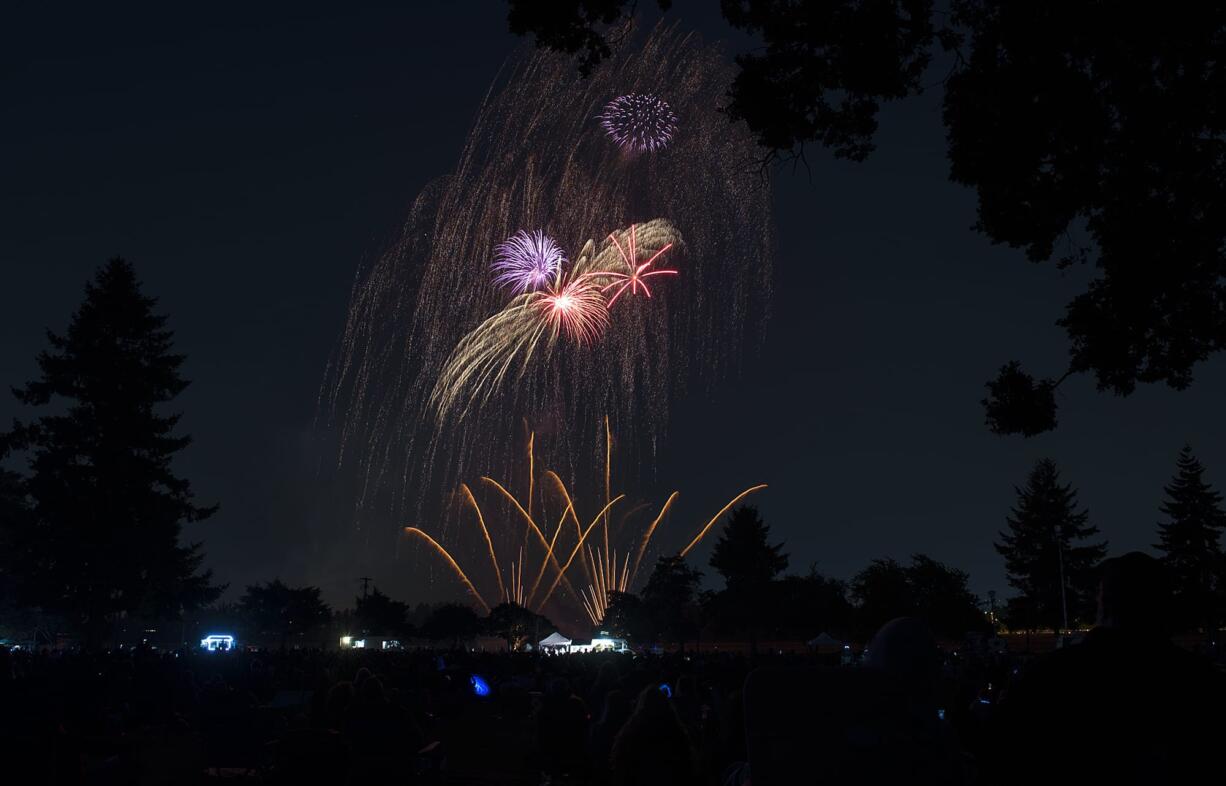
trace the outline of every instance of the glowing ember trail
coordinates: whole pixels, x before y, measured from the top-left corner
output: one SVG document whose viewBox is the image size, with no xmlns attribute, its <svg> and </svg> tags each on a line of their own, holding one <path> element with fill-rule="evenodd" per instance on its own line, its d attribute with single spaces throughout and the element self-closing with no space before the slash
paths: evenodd
<svg viewBox="0 0 1226 786">
<path fill-rule="evenodd" d="M 507 595 L 503 582 L 502 574 L 499 568 L 493 545 L 480 508 L 467 484 L 461 482 L 460 490 L 470 504 L 476 514 L 481 530 L 488 548 L 490 559 L 495 571 L 499 588 L 500 597 L 505 599 Z"/>
<path fill-rule="evenodd" d="M 475 587 L 456 561 L 446 549 L 425 532 L 415 527 L 405 527 L 404 531 L 408 534 L 417 536 L 423 539 L 433 547 L 437 552 L 441 554 L 488 615 L 490 608 Z"/>
<path fill-rule="evenodd" d="M 715 516 L 713 516 L 693 540 L 680 552 L 680 557 L 685 557 L 703 538 L 714 524 L 734 505 L 746 496 L 762 489 L 767 488 L 767 484 L 759 484 L 743 491 L 726 504 Z"/>
</svg>

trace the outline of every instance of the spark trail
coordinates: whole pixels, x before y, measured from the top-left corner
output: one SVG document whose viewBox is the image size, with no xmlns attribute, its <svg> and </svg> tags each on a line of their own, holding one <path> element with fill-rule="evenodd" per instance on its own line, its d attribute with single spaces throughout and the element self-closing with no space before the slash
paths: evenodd
<svg viewBox="0 0 1226 786">
<path fill-rule="evenodd" d="M 604 502 L 586 526 L 581 524 L 572 494 L 555 471 L 544 470 L 544 478 L 551 479 L 562 510 L 549 536 L 530 509 L 504 484 L 490 477 L 481 477 L 482 482 L 496 492 L 496 498 L 510 505 L 515 515 L 511 520 L 502 520 L 500 542 L 509 540 L 517 544 L 504 574 L 510 579 L 504 583 L 499 557 L 480 505 L 466 483 L 460 486 L 462 500 L 475 511 L 488 554 L 499 603 L 513 602 L 540 614 L 561 586 L 570 609 L 577 609 L 593 625 L 601 624 L 614 593 L 630 592 L 637 581 L 642 561 L 656 532 L 680 495 L 674 490 L 640 534 L 621 544 L 610 525 L 610 512 L 625 499 L 625 494 L 612 494 L 611 485 L 606 486 Z M 418 527 L 405 527 L 405 532 L 422 540 L 439 554 L 487 614 L 490 604 L 448 549 Z M 740 492 L 704 525 L 680 553 L 682 557 L 702 541 L 714 524 L 735 504 L 750 494 L 767 487 L 763 483 Z M 576 561 L 586 566 L 587 585 L 577 590 L 568 574 Z M 613 435 L 607 424 L 605 428 L 605 477 L 611 479 Z M 535 433 L 528 440 L 528 466 L 535 467 Z M 523 525 L 530 536 L 525 545 L 516 534 Z M 528 487 L 546 487 L 530 475 Z M 569 535 L 568 518 L 574 523 L 573 541 Z M 593 545 L 592 538 L 598 537 L 604 545 Z M 567 555 L 564 562 L 558 559 L 559 550 Z"/>
</svg>

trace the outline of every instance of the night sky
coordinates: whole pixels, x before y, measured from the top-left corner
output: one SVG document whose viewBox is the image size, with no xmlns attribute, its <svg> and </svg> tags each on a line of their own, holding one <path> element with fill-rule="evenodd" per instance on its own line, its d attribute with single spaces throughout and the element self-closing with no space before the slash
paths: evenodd
<svg viewBox="0 0 1226 786">
<path fill-rule="evenodd" d="M 452 582 L 413 582 L 428 562 L 354 529 L 334 484 L 317 480 L 326 461 L 314 424 L 323 369 L 340 333 L 354 273 L 394 238 L 413 198 L 427 181 L 451 169 L 480 100 L 506 57 L 526 43 L 507 32 L 504 4 L 411 3 L 412 9 L 192 8 L 116 12 L 95 7 L 7 12 L 0 61 L 4 102 L 0 140 L 0 382 L 9 387 L 32 377 L 46 328 L 62 331 L 91 273 L 114 254 L 129 259 L 171 320 L 192 386 L 177 401 L 195 443 L 176 462 L 203 503 L 221 502 L 217 516 L 187 529 L 189 539 L 204 541 L 209 564 L 235 595 L 245 583 L 273 578 L 320 585 L 329 602 L 347 604 L 363 575 L 413 601 L 460 597 Z M 836 163 L 820 149 L 809 150 L 810 171 L 782 169 L 774 176 L 777 246 L 773 316 L 760 354 L 746 359 L 744 372 L 710 398 L 695 396 L 679 409 L 657 473 L 710 509 L 751 482 L 772 484 L 756 501 L 799 572 L 815 562 L 821 572 L 846 579 L 872 558 L 924 552 L 971 573 L 972 590 L 1009 592 L 992 543 L 1028 470 L 1039 456 L 1054 457 L 1117 554 L 1153 543 L 1158 503 L 1180 447 L 1190 441 L 1219 488 L 1226 482 L 1221 405 L 1226 379 L 1220 360 L 1202 367 L 1190 392 L 1144 387 L 1127 400 L 1095 393 L 1090 378 L 1069 379 L 1059 390 L 1061 427 L 1033 440 L 993 436 L 982 423 L 983 382 L 1012 357 L 1040 375 L 1060 375 L 1066 356 L 1066 339 L 1054 323 L 1089 271 L 1034 264 L 974 233 L 974 193 L 947 181 L 937 64 L 926 95 L 885 109 L 875 154 L 864 164 Z M 715 0 L 678 1 L 669 16 L 738 48 L 748 45 L 721 21 Z M 0 422 L 28 415 L 8 396 L 0 398 Z"/>
</svg>

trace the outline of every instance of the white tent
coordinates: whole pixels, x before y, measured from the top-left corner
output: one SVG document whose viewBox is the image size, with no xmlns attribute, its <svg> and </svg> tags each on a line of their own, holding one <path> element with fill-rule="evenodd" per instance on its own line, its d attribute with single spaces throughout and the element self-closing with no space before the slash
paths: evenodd
<svg viewBox="0 0 1226 786">
<path fill-rule="evenodd" d="M 539 648 L 543 650 L 546 649 L 563 649 L 568 648 L 572 643 L 572 641 L 556 631 L 549 636 L 539 642 Z"/>
<path fill-rule="evenodd" d="M 815 648 L 826 648 L 841 647 L 844 643 L 838 639 L 823 631 L 821 634 L 807 642 L 808 646 Z"/>
</svg>

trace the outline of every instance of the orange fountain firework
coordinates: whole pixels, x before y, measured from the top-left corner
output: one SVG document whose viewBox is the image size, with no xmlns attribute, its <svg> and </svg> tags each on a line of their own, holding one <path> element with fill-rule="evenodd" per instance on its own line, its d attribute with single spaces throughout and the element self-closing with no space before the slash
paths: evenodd
<svg viewBox="0 0 1226 786">
<path fill-rule="evenodd" d="M 516 558 L 507 562 L 506 579 L 483 511 L 469 485 L 460 483 L 460 498 L 474 513 L 487 552 L 499 603 L 514 603 L 540 614 L 560 586 L 594 626 L 601 623 L 614 594 L 628 592 L 634 584 L 651 540 L 680 495 L 673 491 L 641 534 L 626 547 L 619 546 L 610 528 L 610 513 L 626 494 L 612 495 L 612 432 L 605 418 L 605 500 L 596 515 L 584 526 L 577 512 L 574 499 L 557 472 L 546 470 L 542 478 L 551 480 L 563 510 L 548 536 L 549 521 L 541 525 L 532 511 L 532 489 L 538 485 L 535 475 L 534 434 L 528 440 L 528 502 L 527 506 L 502 483 L 486 476 L 480 479 L 508 503 L 524 526 L 524 539 L 515 552 Z M 420 527 L 404 527 L 406 534 L 421 540 L 437 552 L 485 612 L 492 606 L 450 551 Z M 685 557 L 707 534 L 716 523 L 734 504 L 767 486 L 760 483 L 738 493 L 711 518 L 679 554 Z M 576 589 L 569 574 L 577 559 L 586 578 L 586 586 Z M 528 567 L 533 551 L 539 555 L 535 570 Z M 594 535 L 600 543 L 589 542 Z"/>
</svg>

